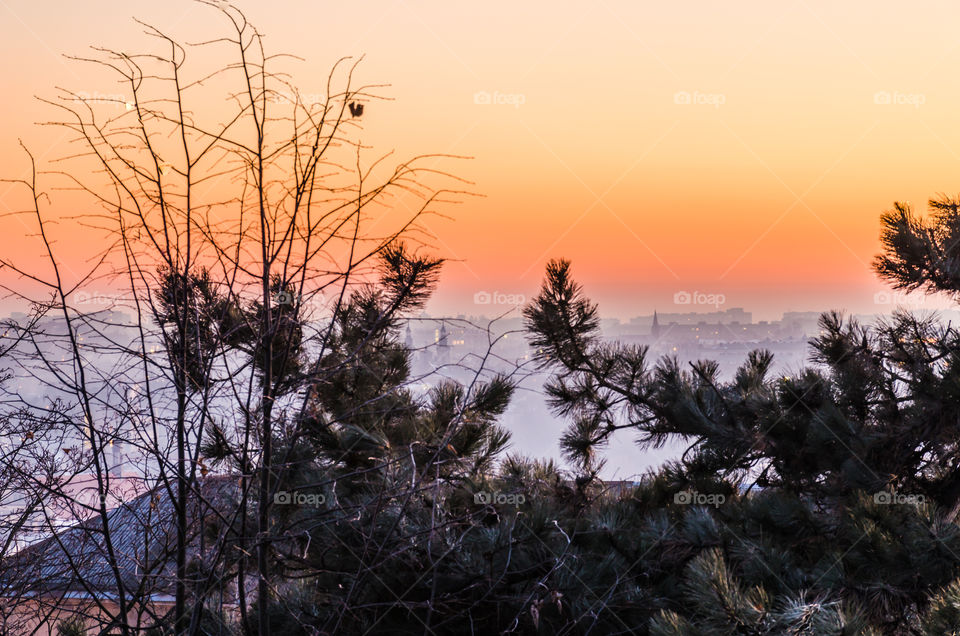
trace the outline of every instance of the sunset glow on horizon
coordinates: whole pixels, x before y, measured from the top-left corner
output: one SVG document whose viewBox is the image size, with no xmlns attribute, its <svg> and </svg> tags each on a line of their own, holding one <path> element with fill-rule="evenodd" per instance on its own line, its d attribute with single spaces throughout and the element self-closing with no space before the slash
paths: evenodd
<svg viewBox="0 0 960 636">
<path fill-rule="evenodd" d="M 710 311 L 714 307 L 677 306 L 677 292 L 722 294 L 725 307 L 744 307 L 758 319 L 777 318 L 783 311 L 840 309 L 865 313 L 891 310 L 875 298 L 887 288 L 869 267 L 879 248 L 879 215 L 901 199 L 925 213 L 927 198 L 960 192 L 960 127 L 954 121 L 960 90 L 950 79 L 960 57 L 955 32 L 960 6 L 926 2 L 906 12 L 902 4 L 821 2 L 636 4 L 611 0 L 577 8 L 545 3 L 462 5 L 439 2 L 307 3 L 235 3 L 266 37 L 267 54 L 290 53 L 304 60 L 278 59 L 274 70 L 286 70 L 302 94 L 322 94 L 330 67 L 342 56 L 364 56 L 357 73 L 360 83 L 389 84 L 364 115 L 362 139 L 372 160 L 394 149 L 396 161 L 427 152 L 466 156 L 471 160 L 437 159 L 437 166 L 471 182 L 472 196 L 425 220 L 430 250 L 448 260 L 431 313 L 497 313 L 502 307 L 475 303 L 477 293 L 533 296 L 549 258 L 567 258 L 603 315 L 625 317 L 659 311 Z M 0 105 L 0 177 L 22 179 L 28 166 L 18 138 L 43 162 L 71 151 L 60 131 L 32 125 L 55 115 L 34 96 L 51 98 L 59 86 L 89 95 L 124 93 L 102 74 L 62 56 L 89 54 L 89 45 L 139 51 L 154 46 L 134 17 L 190 43 L 219 36 L 223 18 L 196 1 L 174 0 L 166 4 L 98 0 L 60 10 L 25 0 L 3 0 L 0 4 L 6 97 Z M 0 220 L 5 251 L 21 258 L 42 257 L 19 220 Z M 79 264 L 100 248 L 64 220 L 60 248 Z M 72 194 L 51 192 L 49 215 L 74 215 Z M 0 214 L 20 205 L 12 186 L 0 183 Z M 197 105 L 196 112 L 216 119 L 218 105 Z"/>
</svg>

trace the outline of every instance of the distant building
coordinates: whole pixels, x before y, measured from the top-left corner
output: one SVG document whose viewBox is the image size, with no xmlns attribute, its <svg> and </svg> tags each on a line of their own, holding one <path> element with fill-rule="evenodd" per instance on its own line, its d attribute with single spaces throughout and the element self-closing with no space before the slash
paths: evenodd
<svg viewBox="0 0 960 636">
<path fill-rule="evenodd" d="M 449 338 L 446 327 L 446 323 L 442 323 L 437 338 L 437 343 L 439 347 L 449 347 Z"/>
<path fill-rule="evenodd" d="M 658 318 L 661 325 L 675 323 L 681 325 L 690 325 L 702 322 L 721 324 L 729 324 L 733 323 L 748 324 L 752 323 L 752 313 L 746 311 L 742 308 L 732 308 L 721 311 L 703 312 L 659 313 Z M 635 327 L 644 327 L 652 324 L 653 316 L 638 316 L 630 319 L 629 324 Z"/>
</svg>

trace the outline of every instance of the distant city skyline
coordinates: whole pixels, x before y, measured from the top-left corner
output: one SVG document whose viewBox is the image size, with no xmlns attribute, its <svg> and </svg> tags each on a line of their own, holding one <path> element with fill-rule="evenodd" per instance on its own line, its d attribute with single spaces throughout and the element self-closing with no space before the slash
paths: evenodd
<svg viewBox="0 0 960 636">
<path fill-rule="evenodd" d="M 485 329 L 492 316 L 463 313 L 451 316 L 433 315 L 428 312 L 411 320 L 404 329 L 403 340 L 413 352 L 413 369 L 416 376 L 428 378 L 435 374 L 470 383 L 478 362 L 485 357 L 490 342 L 496 342 L 492 351 L 497 355 L 486 358 L 489 372 L 522 370 L 520 388 L 500 421 L 513 435 L 514 449 L 529 456 L 560 458 L 558 439 L 570 422 L 551 413 L 543 398 L 542 387 L 548 376 L 532 368 L 532 352 L 523 336 L 497 340 L 495 335 L 522 329 L 522 319 L 516 311 L 491 323 L 489 335 Z M 720 378 L 729 381 L 752 350 L 767 349 L 774 355 L 773 374 L 791 375 L 811 365 L 809 342 L 818 332 L 819 311 L 786 311 L 774 321 L 756 317 L 742 308 L 732 307 L 710 312 L 683 311 L 657 312 L 659 331 L 652 330 L 653 313 L 636 315 L 625 319 L 605 317 L 600 320 L 601 333 L 607 339 L 649 347 L 648 362 L 652 365 L 663 356 L 676 356 L 684 368 L 698 359 L 718 362 Z M 605 451 L 607 463 L 602 476 L 607 479 L 627 479 L 635 477 L 671 458 L 675 458 L 683 448 L 676 446 L 641 451 L 633 444 L 635 437 L 629 433 L 616 433 Z M 866 323 L 889 314 L 889 310 L 849 316 Z M 960 310 L 948 310 L 941 313 L 943 319 L 960 323 Z"/>
<path fill-rule="evenodd" d="M 913 311 L 942 311 L 960 308 L 960 304 L 940 295 L 931 295 L 920 292 L 906 293 L 892 289 L 879 281 L 875 285 L 856 292 L 846 289 L 823 294 L 821 299 L 792 295 L 789 289 L 778 289 L 768 294 L 761 290 L 724 293 L 721 288 L 678 288 L 659 291 L 640 291 L 628 295 L 611 290 L 601 282 L 583 281 L 584 293 L 597 303 L 601 317 L 625 320 L 637 315 L 652 315 L 653 311 L 668 313 L 691 311 L 702 313 L 737 307 L 753 314 L 755 320 L 778 320 L 785 312 L 814 311 L 819 312 L 837 310 L 850 314 L 887 314 L 899 307 Z M 488 287 L 480 291 L 450 289 L 444 286 L 441 278 L 441 285 L 428 305 L 430 314 L 475 314 L 498 315 L 510 311 L 515 305 L 511 303 L 493 301 L 498 298 L 533 298 L 539 290 L 539 283 L 535 286 L 505 286 L 501 288 Z M 673 296 L 682 294 L 722 297 L 723 301 L 719 306 L 703 303 L 676 303 Z M 476 302 L 475 297 L 480 294 L 490 297 L 491 302 Z"/>
<path fill-rule="evenodd" d="M 490 302 L 470 303 L 455 313 L 439 313 L 431 308 L 417 316 L 412 316 L 399 335 L 413 353 L 413 370 L 425 391 L 442 376 L 470 384 L 492 341 L 494 356 L 486 358 L 486 372 L 519 372 L 520 386 L 501 422 L 513 435 L 513 449 L 531 456 L 561 458 L 557 441 L 569 422 L 551 413 L 543 398 L 542 387 L 547 375 L 534 370 L 530 347 L 522 333 L 522 316 L 517 309 L 499 303 L 501 292 L 492 292 L 477 299 Z M 692 291 L 689 300 L 684 296 L 649 312 L 639 311 L 620 317 L 605 315 L 600 302 L 602 336 L 606 338 L 650 347 L 650 364 L 664 355 L 676 356 L 684 366 L 698 359 L 715 360 L 720 366 L 721 377 L 729 379 L 752 349 L 769 349 L 774 355 L 774 372 L 789 374 L 809 364 L 809 339 L 816 335 L 821 310 L 785 310 L 771 318 L 748 307 L 723 306 L 718 308 L 695 303 Z M 618 479 L 634 477 L 675 456 L 677 448 L 638 451 L 630 434 L 616 434 L 606 453 L 608 461 L 603 478 Z M 102 290 L 74 292 L 74 308 L 82 312 L 105 312 L 114 297 Z M 890 313 L 904 297 L 890 292 L 864 313 L 846 313 L 866 323 Z M 132 314 L 117 307 L 115 312 L 101 315 L 105 324 L 128 325 Z M 24 394 L 41 403 L 45 398 L 41 386 L 18 385 Z M 960 324 L 960 307 L 937 310 L 942 320 Z M 0 312 L 0 316 L 23 322 L 27 314 Z M 651 333 L 654 311 L 658 317 L 659 333 Z M 923 310 L 933 308 L 920 303 L 905 308 Z M 51 315 L 46 321 L 58 324 L 60 317 Z M 497 319 L 495 308 L 508 312 Z M 505 339 L 496 337 L 511 331 Z"/>
</svg>

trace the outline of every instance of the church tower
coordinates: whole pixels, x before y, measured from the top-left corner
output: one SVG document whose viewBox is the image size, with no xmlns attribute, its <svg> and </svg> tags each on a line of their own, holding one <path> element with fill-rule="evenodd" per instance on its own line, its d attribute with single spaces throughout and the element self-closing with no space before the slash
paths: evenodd
<svg viewBox="0 0 960 636">
<path fill-rule="evenodd" d="M 448 348 L 449 346 L 448 335 L 445 324 L 442 324 L 438 337 L 438 345 L 443 348 Z"/>
</svg>

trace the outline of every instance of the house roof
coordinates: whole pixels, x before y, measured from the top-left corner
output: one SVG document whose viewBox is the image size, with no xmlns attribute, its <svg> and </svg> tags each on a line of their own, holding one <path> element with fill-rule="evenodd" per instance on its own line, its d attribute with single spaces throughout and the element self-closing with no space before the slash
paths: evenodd
<svg viewBox="0 0 960 636">
<path fill-rule="evenodd" d="M 176 509 L 170 493 L 176 491 L 176 481 L 161 483 L 146 493 L 109 511 L 105 525 L 99 515 L 66 529 L 54 530 L 51 536 L 8 557 L 0 574 L 3 597 L 73 593 L 115 599 L 119 593 L 117 582 L 118 573 L 127 596 L 148 597 L 172 593 L 175 585 Z M 187 503 L 188 558 L 192 561 L 214 558 L 210 553 L 232 518 L 239 499 L 239 478 L 236 474 L 201 477 L 196 487 L 189 492 Z M 109 530 L 110 546 L 106 539 Z"/>
</svg>

